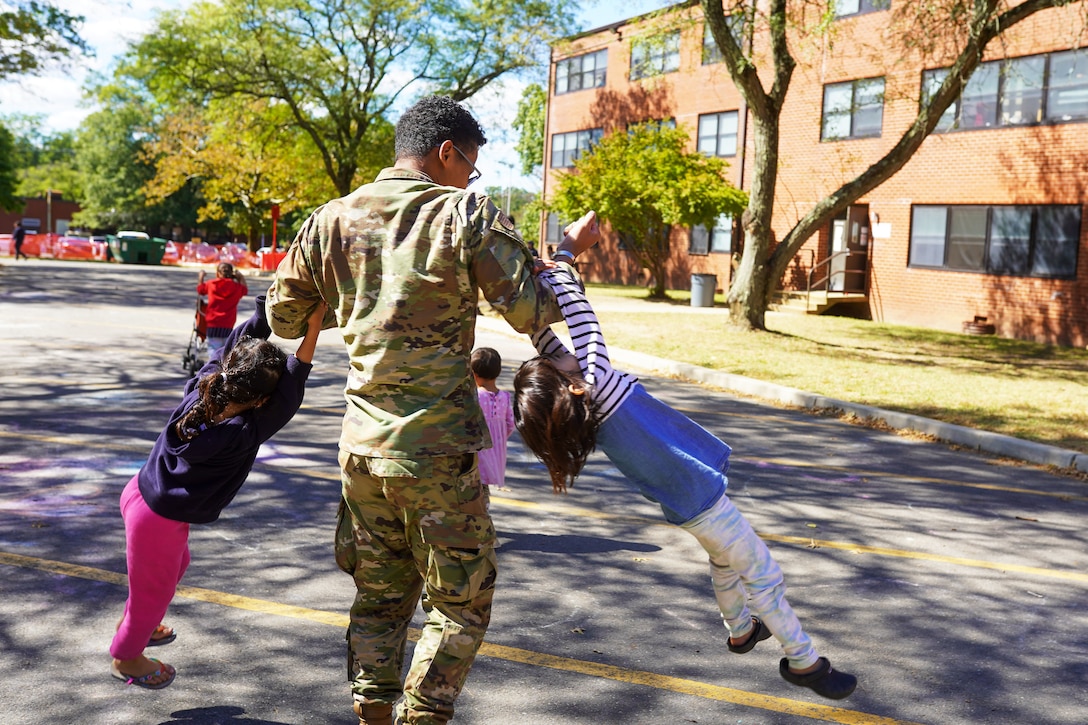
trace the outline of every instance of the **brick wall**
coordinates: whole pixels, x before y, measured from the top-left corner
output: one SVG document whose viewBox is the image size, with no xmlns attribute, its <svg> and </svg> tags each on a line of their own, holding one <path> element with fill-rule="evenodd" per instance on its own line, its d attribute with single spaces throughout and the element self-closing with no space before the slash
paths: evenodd
<svg viewBox="0 0 1088 725">
<path fill-rule="evenodd" d="M 1088 211 L 1083 206 L 1088 195 L 1088 123 L 1075 123 L 963 131 L 931 135 L 904 169 L 857 203 L 868 206 L 869 219 L 891 229 L 889 236 L 869 242 L 869 311 L 875 320 L 957 331 L 976 315 L 988 317 L 1002 335 L 1080 346 L 1088 344 Z M 793 39 L 797 64 L 782 117 L 779 176 L 773 226 L 779 239 L 816 202 L 885 154 L 913 121 L 918 108 L 922 70 L 947 66 L 952 59 L 898 51 L 892 10 L 838 19 L 831 35 Z M 555 60 L 604 47 L 609 50 L 606 86 L 549 97 L 548 144 L 555 133 L 603 126 L 606 133 L 639 120 L 673 118 L 691 131 L 693 150 L 699 114 L 739 110 L 743 135 L 744 105 L 723 64 L 701 65 L 702 24 L 698 7 L 680 7 L 670 21 L 682 27 L 680 71 L 629 83 L 631 38 L 650 31 L 645 24 L 664 22 L 658 18 L 617 25 L 580 38 L 552 53 Z M 1082 223 L 1076 278 L 1063 280 L 908 267 L 911 209 L 913 204 L 1082 204 Z M 820 139 L 824 84 L 877 76 L 885 77 L 883 119 L 880 137 L 825 142 Z M 1075 47 L 1074 30 L 1080 26 L 1076 8 L 1048 10 L 1014 28 L 1000 43 L 993 43 L 986 60 L 1050 52 Z M 689 255 L 687 230 L 676 230 L 667 287 L 686 290 L 692 273 L 716 273 L 720 290 L 731 278 L 729 254 Z M 609 238 L 585 261 L 589 280 L 634 284 L 646 281 L 635 263 Z M 802 286 L 811 261 L 828 256 L 831 236 L 826 229 L 806 243 L 783 280 L 785 287 Z M 730 159 L 733 182 L 748 188 L 751 164 L 744 164 L 743 153 L 752 154 L 750 133 L 747 146 Z M 555 185 L 552 170 L 546 166 L 545 195 Z M 757 64 L 766 39 L 756 34 Z"/>
</svg>

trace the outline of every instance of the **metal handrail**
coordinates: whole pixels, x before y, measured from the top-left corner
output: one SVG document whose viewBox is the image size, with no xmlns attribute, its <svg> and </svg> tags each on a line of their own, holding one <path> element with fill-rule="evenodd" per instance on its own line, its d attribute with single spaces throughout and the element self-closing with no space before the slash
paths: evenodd
<svg viewBox="0 0 1088 725">
<path fill-rule="evenodd" d="M 819 268 L 829 263 L 833 260 L 841 256 L 850 256 L 850 249 L 845 250 L 841 250 L 830 255 L 820 262 L 812 266 L 807 276 L 806 301 L 806 312 L 811 308 L 811 293 L 813 286 L 813 276 Z M 827 275 L 816 282 L 817 285 L 829 282 L 831 278 L 838 274 L 844 274 L 850 271 L 856 272 L 859 270 L 840 270 L 833 272 L 829 272 Z"/>
</svg>

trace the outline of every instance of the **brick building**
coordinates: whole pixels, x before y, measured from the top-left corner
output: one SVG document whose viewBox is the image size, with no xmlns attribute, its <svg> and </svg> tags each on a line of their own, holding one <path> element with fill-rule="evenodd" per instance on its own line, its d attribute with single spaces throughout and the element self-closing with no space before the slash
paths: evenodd
<svg viewBox="0 0 1088 725">
<path fill-rule="evenodd" d="M 880 321 L 957 331 L 969 320 L 985 316 L 1001 335 L 1076 346 L 1088 345 L 1088 224 L 1084 223 L 1088 181 L 1088 51 L 1077 48 L 1080 6 L 1043 11 L 1014 27 L 991 46 L 957 102 L 907 165 L 807 242 L 780 283 L 785 290 L 816 288 L 855 295 L 861 311 Z M 674 122 L 690 130 L 692 148 L 727 158 L 732 182 L 743 189 L 751 184 L 751 137 L 745 105 L 706 30 L 698 3 L 684 2 L 660 13 L 641 16 L 576 35 L 553 48 L 546 120 L 545 196 L 554 188 L 556 175 L 606 133 L 646 120 Z M 917 115 L 920 97 L 944 78 L 940 62 L 880 51 L 895 16 L 872 0 L 840 0 L 831 32 L 808 41 L 798 59 L 781 119 L 780 164 L 773 227 L 779 239 L 819 200 L 878 160 L 895 144 Z M 687 289 L 693 274 L 716 274 L 718 289 L 727 288 L 742 234 L 733 220 L 723 218 L 715 229 L 675 229 L 668 288 Z M 644 272 L 610 239 L 585 257 L 585 277 L 593 282 L 644 283 Z M 545 243 L 557 241 L 561 221 L 552 216 L 542 222 Z M 761 39 L 758 28 L 752 43 L 758 56 Z"/>
</svg>

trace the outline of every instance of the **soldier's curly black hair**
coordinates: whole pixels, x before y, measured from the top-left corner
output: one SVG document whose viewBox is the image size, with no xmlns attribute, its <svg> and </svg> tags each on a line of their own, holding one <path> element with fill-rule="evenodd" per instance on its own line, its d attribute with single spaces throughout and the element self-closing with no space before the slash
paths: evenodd
<svg viewBox="0 0 1088 725">
<path fill-rule="evenodd" d="M 404 112 L 395 126 L 395 154 L 397 159 L 406 158 L 421 159 L 444 141 L 449 140 L 466 152 L 486 144 L 486 138 L 478 123 L 468 110 L 449 97 L 433 95 L 422 98 Z"/>
</svg>

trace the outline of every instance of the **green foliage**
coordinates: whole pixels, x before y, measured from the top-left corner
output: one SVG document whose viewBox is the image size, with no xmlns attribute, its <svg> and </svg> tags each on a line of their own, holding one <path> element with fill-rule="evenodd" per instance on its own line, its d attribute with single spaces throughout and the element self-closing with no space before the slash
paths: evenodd
<svg viewBox="0 0 1088 725">
<path fill-rule="evenodd" d="M 570 27 L 572 0 L 225 0 L 197 3 L 183 11 L 162 14 L 155 27 L 130 51 L 118 74 L 145 87 L 156 99 L 205 106 L 209 100 L 237 97 L 280 103 L 290 112 L 295 125 L 311 138 L 315 165 L 323 169 L 340 195 L 350 193 L 362 169 L 368 177 L 376 157 L 388 156 L 388 148 L 374 145 L 387 135 L 386 118 L 408 87 L 440 90 L 460 100 L 469 97 L 505 73 L 529 67 L 548 41 Z"/>
<path fill-rule="evenodd" d="M 22 207 L 22 201 L 16 194 L 17 177 L 15 163 L 15 140 L 13 135 L 4 124 L 0 124 L 0 209 L 7 211 L 15 211 Z"/>
<path fill-rule="evenodd" d="M 627 133 L 617 131 L 603 139 L 592 151 L 575 161 L 573 173 L 561 173 L 551 207 L 564 219 L 575 219 L 594 209 L 653 275 L 656 283 L 652 296 L 664 296 L 665 268 L 669 257 L 671 232 L 674 226 L 712 225 L 720 214 L 738 215 L 747 204 L 747 195 L 724 179 L 726 161 L 686 151 L 690 133 L 682 128 L 670 128 L 651 123 L 632 126 Z"/>
<path fill-rule="evenodd" d="M 272 205 L 278 204 L 283 214 L 322 203 L 335 193 L 326 176 L 310 161 L 314 153 L 309 138 L 293 123 L 289 111 L 281 104 L 237 98 L 213 102 L 206 108 L 186 108 L 164 118 L 143 148 L 144 157 L 155 165 L 155 176 L 142 188 L 149 202 L 163 201 L 189 184 L 198 184 L 204 200 L 197 211 L 197 222 L 229 218 L 231 228 L 246 231 L 252 248 L 256 249 L 258 236 L 269 224 Z"/>
<path fill-rule="evenodd" d="M 513 219 L 519 232 L 526 241 L 539 242 L 539 226 L 540 212 L 539 195 L 526 189 L 489 186 L 485 190 L 489 197 Z"/>
<path fill-rule="evenodd" d="M 525 175 L 535 175 L 543 168 L 543 157 L 545 145 L 546 90 L 540 85 L 535 83 L 526 86 L 518 103 L 516 116 L 512 124 L 519 134 L 515 148 L 522 165 L 521 173 Z"/>
<path fill-rule="evenodd" d="M 69 59 L 75 54 L 89 53 L 89 48 L 78 32 L 84 18 L 64 11 L 50 3 L 39 0 L 16 0 L 0 4 L 0 79 L 21 75 L 38 75 L 51 64 Z"/>
<path fill-rule="evenodd" d="M 91 114 L 83 122 L 75 140 L 75 160 L 83 186 L 82 210 L 73 217 L 75 224 L 94 229 L 114 229 L 123 228 L 146 229 L 178 225 L 189 227 L 195 225 L 195 210 L 200 204 L 195 203 L 191 188 L 160 203 L 148 205 L 143 189 L 154 174 L 154 167 L 143 158 L 147 138 L 148 118 L 146 110 L 136 104 L 117 106 Z"/>
</svg>

